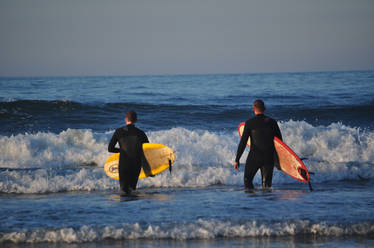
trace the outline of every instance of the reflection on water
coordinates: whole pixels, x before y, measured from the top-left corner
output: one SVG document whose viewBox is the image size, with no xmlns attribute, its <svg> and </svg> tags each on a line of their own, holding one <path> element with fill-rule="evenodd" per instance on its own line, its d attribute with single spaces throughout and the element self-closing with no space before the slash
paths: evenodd
<svg viewBox="0 0 374 248">
<path fill-rule="evenodd" d="M 167 194 L 156 192 L 136 192 L 130 195 L 126 194 L 115 193 L 108 196 L 109 199 L 113 201 L 121 202 L 132 201 L 145 200 L 145 199 L 161 201 L 168 201 L 174 198 Z"/>
<path fill-rule="evenodd" d="M 269 200 L 280 201 L 289 200 L 294 201 L 298 200 L 303 196 L 309 193 L 309 191 L 305 190 L 282 190 L 276 189 L 278 190 L 270 189 L 258 189 L 260 190 L 255 190 L 245 191 L 248 197 L 254 197 L 254 198 L 258 197 L 262 198 L 266 198 Z"/>
</svg>

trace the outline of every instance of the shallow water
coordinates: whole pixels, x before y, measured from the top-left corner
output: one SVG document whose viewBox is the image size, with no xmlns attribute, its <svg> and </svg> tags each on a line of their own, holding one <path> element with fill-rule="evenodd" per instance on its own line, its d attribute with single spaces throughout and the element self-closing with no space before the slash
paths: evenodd
<svg viewBox="0 0 374 248">
<path fill-rule="evenodd" d="M 362 181 L 358 182 L 342 182 L 331 184 L 314 184 L 314 191 L 310 192 L 307 185 L 282 185 L 271 191 L 256 190 L 253 194 L 244 192 L 241 187 L 213 186 L 202 188 L 171 188 L 167 189 L 157 188 L 141 190 L 134 196 L 122 196 L 111 191 L 91 192 L 77 192 L 37 195 L 2 195 L 0 204 L 4 206 L 0 217 L 3 223 L 0 230 L 3 234 L 0 241 L 4 244 L 11 241 L 18 243 L 18 247 L 22 247 L 26 244 L 37 244 L 41 246 L 45 243 L 51 243 L 57 246 L 77 243 L 86 247 L 98 247 L 128 245 L 137 247 L 148 246 L 152 247 L 180 245 L 190 247 L 194 245 L 228 247 L 247 244 L 260 244 L 266 247 L 282 247 L 286 245 L 323 245 L 327 243 L 336 246 L 364 245 L 373 244 L 374 222 L 372 214 L 374 210 L 374 193 L 369 188 L 373 187 L 372 182 Z"/>
</svg>

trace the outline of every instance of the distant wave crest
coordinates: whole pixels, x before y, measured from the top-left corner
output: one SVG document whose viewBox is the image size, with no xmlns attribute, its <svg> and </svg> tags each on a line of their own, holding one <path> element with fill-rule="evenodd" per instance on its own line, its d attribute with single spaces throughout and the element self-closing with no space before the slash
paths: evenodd
<svg viewBox="0 0 374 248">
<path fill-rule="evenodd" d="M 163 239 L 166 240 L 191 240 L 198 239 L 211 240 L 217 238 L 246 238 L 250 237 L 254 238 L 273 237 L 291 237 L 299 235 L 306 237 L 314 237 L 318 236 L 329 237 L 360 236 L 366 236 L 374 234 L 374 223 L 327 224 L 323 222 L 319 223 L 315 223 L 305 220 L 296 220 L 274 223 L 263 223 L 255 221 L 238 222 L 232 221 L 204 220 L 200 219 L 192 223 L 180 223 L 161 225 L 141 224 L 137 223 L 133 224 L 124 224 L 121 226 L 88 226 L 39 229 L 0 233 L 0 244 L 5 243 L 68 243 L 98 242 L 110 239 L 115 240 Z"/>
</svg>

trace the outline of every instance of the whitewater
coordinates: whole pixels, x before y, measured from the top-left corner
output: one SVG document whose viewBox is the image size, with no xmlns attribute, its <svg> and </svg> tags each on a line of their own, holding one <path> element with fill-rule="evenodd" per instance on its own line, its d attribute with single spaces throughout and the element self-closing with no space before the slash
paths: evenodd
<svg viewBox="0 0 374 248">
<path fill-rule="evenodd" d="M 101 133 L 95 133 L 90 130 L 81 130 L 69 129 L 57 134 L 40 132 L 35 134 L 19 134 L 15 136 L 0 138 L 1 155 L 0 188 L 0 193 L 49 193 L 75 191 L 114 190 L 118 187 L 117 181 L 112 180 L 105 175 L 103 168 L 105 161 L 110 155 L 107 151 L 108 142 L 113 132 Z M 289 121 L 279 124 L 286 141 L 300 157 L 307 158 L 306 163 L 309 170 L 314 173 L 312 182 L 331 182 L 345 180 L 350 180 L 370 179 L 374 177 L 374 132 L 347 127 L 339 123 L 328 126 L 315 127 L 304 122 Z M 238 173 L 231 168 L 235 158 L 236 150 L 239 139 L 237 133 L 216 133 L 203 130 L 192 131 L 184 128 L 174 128 L 169 130 L 153 131 L 147 134 L 151 142 L 165 144 L 177 152 L 177 160 L 173 167 L 174 171 L 172 176 L 165 172 L 157 177 L 139 181 L 139 188 L 162 187 L 205 187 L 219 184 L 224 185 L 242 185 L 243 171 Z M 299 183 L 280 172 L 276 171 L 274 179 L 274 184 L 293 183 Z"/>
</svg>

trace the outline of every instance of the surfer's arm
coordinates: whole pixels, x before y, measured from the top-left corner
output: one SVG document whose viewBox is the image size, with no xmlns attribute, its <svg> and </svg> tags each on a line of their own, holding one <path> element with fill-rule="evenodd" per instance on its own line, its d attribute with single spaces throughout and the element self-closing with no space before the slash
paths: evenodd
<svg viewBox="0 0 374 248">
<path fill-rule="evenodd" d="M 274 127 L 275 136 L 279 138 L 279 139 L 283 141 L 282 139 L 282 135 L 279 127 L 276 121 L 273 122 L 275 122 Z"/>
<path fill-rule="evenodd" d="M 149 141 L 147 136 L 143 131 L 142 143 L 149 143 Z"/>
<path fill-rule="evenodd" d="M 117 136 L 117 132 L 116 130 L 112 137 L 109 143 L 108 148 L 108 152 L 115 153 L 119 153 L 120 151 L 120 149 L 115 147 L 118 141 Z"/>
<path fill-rule="evenodd" d="M 237 153 L 236 157 L 235 162 L 239 163 L 239 161 L 246 147 L 248 139 L 250 135 L 250 129 L 247 125 L 247 122 L 244 127 L 244 129 L 243 134 L 241 138 L 238 146 Z"/>
<path fill-rule="evenodd" d="M 141 149 L 141 165 L 146 176 L 154 177 L 154 175 L 152 173 L 151 168 L 145 156 L 143 149 Z M 141 132 L 140 139 L 141 144 L 148 143 L 149 143 L 149 141 L 147 135 L 143 132 Z"/>
</svg>

